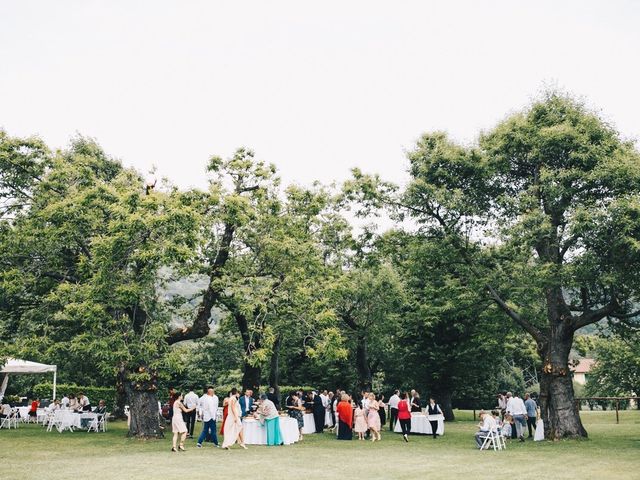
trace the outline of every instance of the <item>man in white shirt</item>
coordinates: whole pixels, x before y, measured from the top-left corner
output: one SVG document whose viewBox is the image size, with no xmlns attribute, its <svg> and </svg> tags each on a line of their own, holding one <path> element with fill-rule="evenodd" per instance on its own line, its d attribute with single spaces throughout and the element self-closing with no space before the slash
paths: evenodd
<svg viewBox="0 0 640 480">
<path fill-rule="evenodd" d="M 393 394 L 389 399 L 388 403 L 390 410 L 390 431 L 394 431 L 396 420 L 397 422 L 398 408 L 398 404 L 400 401 L 399 390 L 395 390 Z"/>
<path fill-rule="evenodd" d="M 507 401 L 506 412 L 513 417 L 516 428 L 516 434 L 520 441 L 524 442 L 523 428 L 526 427 L 527 411 L 524 402 L 517 394 L 514 397 L 511 392 L 507 392 Z"/>
<path fill-rule="evenodd" d="M 183 412 L 183 417 L 187 427 L 188 433 L 188 438 L 193 438 L 193 433 L 195 425 L 196 419 L 196 409 L 198 405 L 199 398 L 192 388 L 185 396 L 184 399 L 184 404 L 187 409 L 194 409 L 189 412 Z"/>
<path fill-rule="evenodd" d="M 497 424 L 495 420 L 492 415 L 488 412 L 481 410 L 480 413 L 480 418 L 482 422 L 479 426 L 479 431 L 475 435 L 476 444 L 479 449 L 481 448 L 488 433 L 493 430 L 497 432 Z"/>
<path fill-rule="evenodd" d="M 67 409 L 69 406 L 69 399 L 67 395 L 65 394 L 62 399 L 61 402 L 61 406 L 63 409 Z"/>
<path fill-rule="evenodd" d="M 203 425 L 203 429 L 197 441 L 197 447 L 201 448 L 203 442 L 208 435 L 210 435 L 212 441 L 216 447 L 219 447 L 216 430 L 217 431 L 216 422 L 219 400 L 215 393 L 214 389 L 210 386 L 207 390 L 207 393 L 200 398 L 199 409 L 202 416 Z"/>
</svg>

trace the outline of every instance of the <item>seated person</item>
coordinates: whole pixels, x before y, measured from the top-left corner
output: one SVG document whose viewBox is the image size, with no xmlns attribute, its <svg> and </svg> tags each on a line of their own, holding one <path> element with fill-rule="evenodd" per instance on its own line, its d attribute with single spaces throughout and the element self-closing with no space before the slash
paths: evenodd
<svg viewBox="0 0 640 480">
<path fill-rule="evenodd" d="M 30 417 L 37 417 L 37 410 L 40 404 L 39 399 L 37 398 L 32 401 L 30 409 L 28 413 Z"/>
<path fill-rule="evenodd" d="M 507 438 L 511 438 L 512 434 L 513 425 L 514 421 L 512 416 L 509 414 L 505 414 L 505 415 L 502 427 L 502 435 Z"/>
<path fill-rule="evenodd" d="M 70 394 L 69 396 L 69 400 L 68 407 L 71 411 L 78 411 L 80 407 L 79 403 L 74 394 Z"/>
<path fill-rule="evenodd" d="M 492 415 L 485 411 L 481 409 L 480 414 L 481 423 L 477 426 L 479 427 L 479 431 L 475 434 L 475 438 L 478 449 L 481 449 L 484 442 L 489 432 L 493 430 L 497 432 L 497 425 Z"/>
<path fill-rule="evenodd" d="M 104 400 L 100 400 L 97 407 L 94 412 L 95 413 L 99 416 L 97 417 L 100 418 L 104 415 L 106 414 L 106 404 Z"/>
<path fill-rule="evenodd" d="M 79 410 L 87 412 L 91 412 L 91 407 L 89 399 L 81 392 L 78 395 Z"/>
<path fill-rule="evenodd" d="M 11 416 L 12 410 L 10 404 L 6 403 L 0 407 L 0 418 L 8 418 Z"/>
</svg>

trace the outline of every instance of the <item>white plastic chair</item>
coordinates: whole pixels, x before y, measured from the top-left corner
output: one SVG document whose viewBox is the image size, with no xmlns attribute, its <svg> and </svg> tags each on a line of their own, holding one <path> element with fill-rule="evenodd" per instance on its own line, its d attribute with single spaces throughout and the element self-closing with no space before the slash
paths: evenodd
<svg viewBox="0 0 640 480">
<path fill-rule="evenodd" d="M 104 413 L 106 414 L 96 416 L 91 422 L 87 431 L 89 432 L 91 431 L 100 432 L 98 431 L 106 432 L 106 428 L 107 420 L 108 413 Z"/>
<path fill-rule="evenodd" d="M 486 432 L 483 443 L 480 450 L 487 450 L 492 446 L 494 451 L 502 450 L 503 446 L 501 438 L 502 438 L 501 434 L 498 432 L 497 428 L 494 428 Z"/>
</svg>

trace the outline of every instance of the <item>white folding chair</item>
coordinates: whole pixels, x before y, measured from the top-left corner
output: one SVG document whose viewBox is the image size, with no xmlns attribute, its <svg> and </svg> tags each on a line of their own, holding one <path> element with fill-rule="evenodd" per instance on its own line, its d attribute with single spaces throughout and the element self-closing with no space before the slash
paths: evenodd
<svg viewBox="0 0 640 480">
<path fill-rule="evenodd" d="M 480 450 L 487 450 L 492 446 L 494 451 L 501 450 L 503 449 L 502 445 L 502 441 L 500 439 L 500 435 L 495 427 L 487 432 L 486 433 L 483 443 Z"/>
<path fill-rule="evenodd" d="M 6 416 L 8 417 L 3 417 L 1 421 L 0 422 L 0 429 L 4 428 L 11 429 L 10 416 Z"/>
<path fill-rule="evenodd" d="M 98 431 L 106 432 L 107 414 L 106 412 L 105 414 L 96 416 L 91 422 L 87 431 L 91 431 L 100 432 Z"/>
</svg>

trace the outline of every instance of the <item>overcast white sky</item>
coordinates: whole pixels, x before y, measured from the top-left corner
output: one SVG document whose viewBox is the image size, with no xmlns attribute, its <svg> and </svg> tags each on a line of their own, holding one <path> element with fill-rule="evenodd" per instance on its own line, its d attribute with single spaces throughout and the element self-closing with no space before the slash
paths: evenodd
<svg viewBox="0 0 640 480">
<path fill-rule="evenodd" d="M 636 1 L 317 1 L 52 1 L 0 0 L 0 126 L 13 135 L 40 135 L 52 147 L 64 147 L 75 132 L 95 137 L 110 154 L 146 173 L 155 164 L 160 174 L 183 186 L 203 186 L 204 165 L 211 154 L 229 156 L 238 145 L 253 148 L 260 158 L 276 164 L 286 182 L 332 181 L 345 179 L 353 165 L 400 182 L 405 177 L 404 153 L 422 132 L 444 128 L 460 141 L 472 142 L 480 129 L 489 128 L 511 111 L 521 108 L 547 81 L 586 98 L 628 137 L 636 138 L 640 132 L 640 2 Z"/>
</svg>

